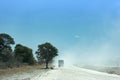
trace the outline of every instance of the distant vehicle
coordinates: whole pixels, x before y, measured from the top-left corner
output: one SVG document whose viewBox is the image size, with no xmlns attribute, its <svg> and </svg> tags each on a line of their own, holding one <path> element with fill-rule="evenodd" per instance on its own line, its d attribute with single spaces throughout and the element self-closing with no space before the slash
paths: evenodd
<svg viewBox="0 0 120 80">
<path fill-rule="evenodd" d="M 58 60 L 58 67 L 63 67 L 64 65 L 64 60 Z"/>
</svg>

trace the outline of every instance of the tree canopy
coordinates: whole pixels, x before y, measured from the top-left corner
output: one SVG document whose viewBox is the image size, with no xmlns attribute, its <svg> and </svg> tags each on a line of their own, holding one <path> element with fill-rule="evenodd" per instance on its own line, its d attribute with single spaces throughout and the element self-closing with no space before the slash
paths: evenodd
<svg viewBox="0 0 120 80">
<path fill-rule="evenodd" d="M 38 61 L 42 59 L 44 59 L 44 60 L 46 64 L 46 68 L 48 68 L 48 64 L 51 60 L 52 62 L 52 59 L 56 56 L 58 56 L 57 52 L 58 54 L 58 51 L 56 47 L 55 47 L 50 43 L 46 42 L 46 43 L 39 45 L 38 46 L 38 50 L 36 52 Z"/>
<path fill-rule="evenodd" d="M 30 65 L 34 64 L 35 60 L 32 53 L 32 49 L 29 48 L 20 44 L 17 44 L 14 51 L 15 57 L 17 60 L 18 61 L 22 63 L 28 63 Z"/>
<path fill-rule="evenodd" d="M 2 43 L 4 45 L 9 46 L 11 44 L 15 44 L 14 39 L 9 35 L 5 33 L 1 33 L 3 34 L 0 34 L 0 43 Z"/>
<path fill-rule="evenodd" d="M 10 46 L 11 44 L 15 44 L 14 40 L 10 35 L 4 33 L 0 34 L 0 53 L 5 46 Z"/>
<path fill-rule="evenodd" d="M 34 57 L 33 55 L 33 52 L 31 48 L 24 46 L 20 44 L 17 44 L 14 48 L 14 52 L 12 49 L 11 45 L 15 44 L 14 38 L 12 38 L 9 34 L 3 33 L 1 33 L 0 36 L 0 62 L 3 63 L 7 64 L 8 62 L 8 65 L 11 64 L 9 65 L 22 66 L 23 63 L 26 63 L 30 65 L 36 64 L 34 63 L 36 62 Z M 37 58 L 39 63 L 41 61 L 46 64 L 46 68 L 48 68 L 48 63 L 50 63 L 53 59 L 54 57 L 58 56 L 58 49 L 55 47 L 50 43 L 46 42 L 46 43 L 38 45 L 38 48 L 36 52 Z"/>
<path fill-rule="evenodd" d="M 3 33 L 1 34 L 0 35 L 0 61 L 6 62 L 9 61 L 12 56 L 12 50 L 10 45 L 13 44 L 15 44 L 14 40 L 10 35 Z"/>
</svg>

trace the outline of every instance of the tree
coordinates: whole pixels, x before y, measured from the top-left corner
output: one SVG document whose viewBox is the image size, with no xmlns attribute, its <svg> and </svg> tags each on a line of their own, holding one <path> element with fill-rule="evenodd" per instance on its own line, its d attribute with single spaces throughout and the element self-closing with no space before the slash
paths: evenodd
<svg viewBox="0 0 120 80">
<path fill-rule="evenodd" d="M 11 44 L 15 44 L 14 40 L 10 35 L 3 33 L 1 34 L 0 35 L 0 51 L 1 53 L 3 49 L 7 46 L 9 46 L 9 48 Z"/>
<path fill-rule="evenodd" d="M 35 63 L 35 60 L 32 53 L 32 49 L 29 48 L 20 44 L 17 44 L 15 47 L 14 54 L 17 61 L 21 63 L 29 63 L 27 64 L 31 65 Z"/>
<path fill-rule="evenodd" d="M 1 36 L 0 39 L 0 52 L 3 48 L 3 46 L 4 42 Z"/>
<path fill-rule="evenodd" d="M 57 48 L 55 47 L 51 44 L 47 42 L 46 43 L 39 45 L 38 46 L 38 50 L 36 52 L 37 58 L 39 62 L 41 59 L 45 61 L 46 67 L 47 69 L 48 67 L 48 63 L 53 60 L 54 57 L 59 55 L 57 54 L 58 52 Z"/>
<path fill-rule="evenodd" d="M 6 46 L 6 48 L 5 46 L 0 55 L 1 57 L 2 62 L 8 62 L 12 56 L 12 50 L 10 46 Z"/>
<path fill-rule="evenodd" d="M 10 46 L 11 44 L 15 44 L 14 40 L 10 35 L 3 33 L 1 34 L 0 35 L 0 44 L 1 44 L 5 46 Z"/>
<path fill-rule="evenodd" d="M 1 34 L 0 35 L 0 61 L 6 62 L 9 61 L 10 57 L 11 59 L 12 54 L 12 50 L 10 45 L 13 44 L 15 44 L 14 40 L 10 35 L 3 33 Z"/>
</svg>

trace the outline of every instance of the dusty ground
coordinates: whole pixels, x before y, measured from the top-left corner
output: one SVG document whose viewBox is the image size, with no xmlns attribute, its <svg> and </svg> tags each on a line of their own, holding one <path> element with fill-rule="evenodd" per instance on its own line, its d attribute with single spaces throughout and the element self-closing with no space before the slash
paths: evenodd
<svg viewBox="0 0 120 80">
<path fill-rule="evenodd" d="M 42 69 L 44 70 L 39 69 L 37 70 L 33 70 L 29 71 L 31 70 L 24 72 L 20 72 L 15 74 L 11 74 L 5 75 L 0 76 L 0 80 L 32 80 L 36 79 L 37 80 L 36 78 L 41 76 L 42 74 L 47 72 L 49 70 Z"/>
<path fill-rule="evenodd" d="M 37 75 L 40 75 L 48 71 L 48 70 L 42 68 L 46 67 L 43 65 L 36 65 L 34 66 L 24 66 L 19 68 L 15 68 L 9 69 L 11 68 L 5 69 L 0 69 L 0 80 L 29 80 L 33 78 Z"/>
<path fill-rule="evenodd" d="M 0 80 L 120 80 L 120 76 L 119 75 L 104 73 L 105 72 L 100 72 L 92 70 L 81 68 L 74 66 L 70 66 L 68 67 L 60 68 L 56 68 L 52 70 L 39 69 L 35 70 L 30 70 L 25 72 L 21 72 L 14 74 L 0 76 Z"/>
<path fill-rule="evenodd" d="M 36 80 L 120 80 L 120 76 L 114 74 L 110 74 L 96 71 L 87 69 L 79 68 L 80 67 L 71 66 L 73 67 L 61 68 L 57 69 L 50 71 L 49 71 L 43 75 L 39 78 Z"/>
</svg>

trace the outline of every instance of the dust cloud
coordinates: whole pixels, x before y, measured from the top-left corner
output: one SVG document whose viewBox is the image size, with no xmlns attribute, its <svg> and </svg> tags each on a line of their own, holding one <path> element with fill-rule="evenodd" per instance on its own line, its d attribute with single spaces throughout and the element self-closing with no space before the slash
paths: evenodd
<svg viewBox="0 0 120 80">
<path fill-rule="evenodd" d="M 107 39 L 104 37 L 100 40 L 94 40 L 96 41 L 88 45 L 85 43 L 90 43 L 90 40 L 89 42 L 85 41 L 81 42 L 80 41 L 75 45 L 70 47 L 66 50 L 62 52 L 61 51 L 62 55 L 60 55 L 59 59 L 61 59 L 65 61 L 65 65 L 72 65 L 70 64 L 77 65 L 75 64 L 80 65 L 85 65 L 100 66 L 120 66 L 120 60 L 119 62 L 120 58 L 120 34 L 119 36 L 120 32 L 120 28 L 118 24 L 114 25 L 109 31 L 106 31 Z M 78 35 L 77 38 L 79 38 Z"/>
</svg>

